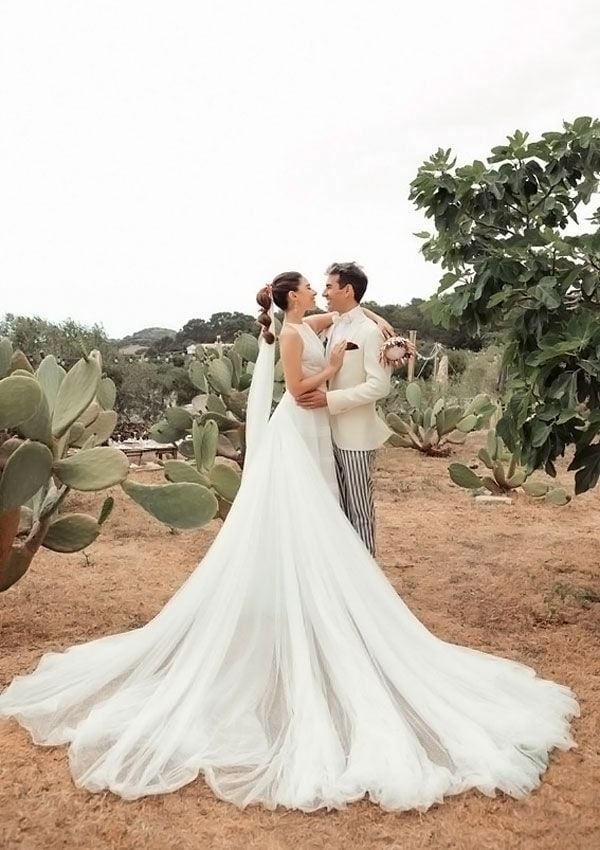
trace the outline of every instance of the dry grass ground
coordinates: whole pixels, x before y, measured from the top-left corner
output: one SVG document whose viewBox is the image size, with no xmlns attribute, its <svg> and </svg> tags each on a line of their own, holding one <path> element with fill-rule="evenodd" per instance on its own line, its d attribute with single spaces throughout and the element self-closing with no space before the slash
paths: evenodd
<svg viewBox="0 0 600 850">
<path fill-rule="evenodd" d="M 424 623 L 442 638 L 523 661 L 545 676 L 570 685 L 579 696 L 583 714 L 574 727 L 579 749 L 554 755 L 542 786 L 527 799 L 487 798 L 475 792 L 451 799 L 426 813 L 387 814 L 365 801 L 342 812 L 305 814 L 294 812 L 240 811 L 215 799 L 202 780 L 166 797 L 125 802 L 109 794 L 93 795 L 73 788 L 64 749 L 34 748 L 25 732 L 10 721 L 0 728 L 0 846 L 5 850 L 109 850 L 171 850 L 234 850 L 296 850 L 353 848 L 487 850 L 589 850 L 600 847 L 599 663 L 600 605 L 588 600 L 588 589 L 600 591 L 598 570 L 600 493 L 586 494 L 564 509 L 520 499 L 511 506 L 481 507 L 448 481 L 445 461 L 424 458 L 408 450 L 385 450 L 379 458 L 378 499 L 380 561 L 390 581 Z M 0 685 L 33 667 L 43 652 L 143 624 L 157 611 L 192 570 L 218 530 L 218 523 L 193 533 L 173 535 L 116 492 L 118 507 L 88 557 L 42 554 L 24 580 L 0 598 Z M 476 440 L 457 453 L 466 460 L 472 458 Z M 80 507 L 94 506 L 96 497 L 78 496 Z M 137 474 L 141 481 L 158 477 L 157 472 Z"/>
</svg>

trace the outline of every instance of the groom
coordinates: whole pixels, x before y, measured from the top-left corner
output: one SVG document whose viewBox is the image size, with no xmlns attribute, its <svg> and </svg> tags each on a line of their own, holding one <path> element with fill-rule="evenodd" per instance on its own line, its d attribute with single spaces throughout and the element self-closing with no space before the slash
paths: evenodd
<svg viewBox="0 0 600 850">
<path fill-rule="evenodd" d="M 360 304 L 367 288 L 368 279 L 361 267 L 354 263 L 334 263 L 328 268 L 324 295 L 330 311 L 339 312 L 339 318 L 332 327 L 327 342 L 327 353 L 336 344 L 346 341 L 346 351 L 342 367 L 331 381 L 327 392 L 316 390 L 305 394 L 298 399 L 300 406 L 309 409 L 327 407 L 330 414 L 338 483 L 342 508 L 370 552 L 375 557 L 375 520 L 373 474 L 375 462 L 375 450 L 387 440 L 391 432 L 376 412 L 376 402 L 388 395 L 390 388 L 390 369 L 380 364 L 379 355 L 384 340 L 381 331 L 362 311 Z"/>
</svg>

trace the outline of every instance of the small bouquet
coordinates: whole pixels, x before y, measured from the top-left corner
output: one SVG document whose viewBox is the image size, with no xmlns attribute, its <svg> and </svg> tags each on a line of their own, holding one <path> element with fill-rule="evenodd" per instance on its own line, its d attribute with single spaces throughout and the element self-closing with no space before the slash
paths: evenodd
<svg viewBox="0 0 600 850">
<path fill-rule="evenodd" d="M 416 349 L 412 342 L 405 338 L 400 336 L 393 336 L 386 340 L 383 344 L 380 351 L 379 360 L 382 365 L 397 368 L 407 363 L 409 359 L 415 355 Z"/>
</svg>

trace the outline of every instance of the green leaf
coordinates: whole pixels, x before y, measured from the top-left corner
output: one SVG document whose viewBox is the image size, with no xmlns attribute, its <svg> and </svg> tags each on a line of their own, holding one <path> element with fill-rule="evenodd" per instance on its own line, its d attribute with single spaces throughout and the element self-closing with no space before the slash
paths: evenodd
<svg viewBox="0 0 600 850">
<path fill-rule="evenodd" d="M 504 490 L 509 489 L 504 468 L 504 467 L 501 461 L 497 460 L 493 464 L 492 470 L 494 478 L 497 484 L 500 488 Z"/>
<path fill-rule="evenodd" d="M 215 359 L 210 361 L 207 368 L 207 374 L 209 382 L 217 394 L 228 396 L 232 390 L 231 375 L 225 360 L 219 359 Z"/>
<path fill-rule="evenodd" d="M 149 431 L 150 438 L 157 442 L 164 444 L 174 443 L 183 436 L 181 430 L 170 425 L 166 419 L 155 424 Z"/>
<path fill-rule="evenodd" d="M 0 340 L 0 379 L 8 375 L 10 369 L 13 350 L 10 340 L 6 337 L 2 337 Z"/>
<path fill-rule="evenodd" d="M 422 403 L 422 392 L 419 384 L 412 382 L 406 386 L 406 399 L 411 408 L 419 409 Z"/>
<path fill-rule="evenodd" d="M 392 412 L 387 415 L 386 419 L 387 423 L 396 433 L 400 435 L 407 435 L 410 429 L 408 425 L 396 414 Z"/>
<path fill-rule="evenodd" d="M 166 460 L 163 465 L 166 477 L 170 482 L 175 483 L 190 482 L 200 484 L 204 486 L 209 487 L 211 483 L 209 478 L 201 473 L 193 466 L 185 461 L 173 460 Z"/>
<path fill-rule="evenodd" d="M 567 504 L 571 501 L 571 498 L 563 488 L 556 488 L 549 491 L 546 495 L 546 501 L 557 506 L 563 506 Z"/>
<path fill-rule="evenodd" d="M 12 375 L 0 380 L 0 429 L 17 427 L 34 416 L 42 400 L 42 391 L 38 382 L 30 377 Z"/>
<path fill-rule="evenodd" d="M 25 437 L 43 443 L 52 449 L 53 443 L 51 424 L 51 418 L 47 400 L 45 395 L 42 391 L 40 394 L 40 403 L 34 415 L 18 426 L 19 433 Z"/>
<path fill-rule="evenodd" d="M 444 292 L 455 284 L 460 278 L 460 274 L 448 272 L 442 278 L 439 284 L 438 294 Z"/>
<path fill-rule="evenodd" d="M 56 398 L 52 423 L 52 429 L 54 437 L 61 437 L 88 407 L 96 395 L 101 373 L 101 367 L 98 353 L 92 352 L 89 358 L 79 360 L 69 371 L 60 385 Z"/>
<path fill-rule="evenodd" d="M 241 333 L 236 339 L 233 346 L 233 350 L 245 361 L 256 362 L 259 351 L 259 344 L 257 338 L 247 333 Z"/>
<path fill-rule="evenodd" d="M 463 416 L 462 408 L 458 406 L 448 406 L 436 415 L 436 427 L 441 437 L 452 432 L 456 427 L 458 423 Z"/>
<path fill-rule="evenodd" d="M 245 420 L 247 410 L 248 396 L 248 392 L 242 392 L 234 391 L 227 398 L 227 404 L 230 411 L 241 420 Z"/>
<path fill-rule="evenodd" d="M 191 415 L 188 411 L 180 407 L 175 406 L 171 407 L 168 407 L 165 412 L 165 418 L 171 427 L 181 432 L 185 432 L 191 429 L 193 420 Z"/>
<path fill-rule="evenodd" d="M 51 473 L 53 458 L 51 451 L 43 443 L 29 441 L 23 443 L 9 455 L 0 478 L 0 515 L 5 514 L 17 507 L 25 504 L 44 486 L 48 483 Z"/>
<path fill-rule="evenodd" d="M 227 412 L 227 407 L 223 401 L 220 397 L 214 394 L 209 394 L 207 400 L 206 407 L 208 411 L 213 412 L 219 413 L 224 416 Z"/>
<path fill-rule="evenodd" d="M 126 478 L 129 471 L 129 462 L 124 452 L 112 447 L 97 447 L 87 450 L 82 450 L 73 455 L 55 463 L 53 469 L 54 473 L 62 483 L 73 489 L 86 492 L 103 490 L 122 482 Z"/>
<path fill-rule="evenodd" d="M 456 463 L 451 463 L 448 468 L 451 480 L 459 486 L 468 489 L 476 489 L 482 486 L 482 482 L 479 476 L 478 476 L 464 464 Z"/>
<path fill-rule="evenodd" d="M 531 445 L 535 448 L 539 448 L 545 444 L 552 430 L 552 426 L 546 423 L 542 420 L 536 419 L 531 423 Z"/>
<path fill-rule="evenodd" d="M 598 275 L 587 271 L 582 274 L 582 290 L 586 296 L 591 297 L 595 291 L 598 285 Z"/>
<path fill-rule="evenodd" d="M 194 447 L 192 439 L 186 439 L 181 441 L 178 445 L 178 452 L 185 458 L 189 460 L 195 460 Z"/>
<path fill-rule="evenodd" d="M 233 383 L 235 387 L 238 387 L 241 376 L 243 373 L 243 365 L 241 356 L 232 348 L 226 353 L 226 357 L 231 361 L 233 368 Z"/>
<path fill-rule="evenodd" d="M 77 432 L 69 435 L 69 445 L 80 447 L 86 445 L 93 436 L 92 445 L 100 445 L 108 440 L 116 427 L 118 418 L 117 413 L 113 410 L 102 410 L 98 416 L 88 427 L 83 429 L 78 435 Z M 76 422 L 72 427 L 71 432 L 81 423 Z"/>
<path fill-rule="evenodd" d="M 111 514 L 114 508 L 115 502 L 114 498 L 111 495 L 104 500 L 100 513 L 98 521 L 98 525 L 101 526 L 107 521 Z"/>
<path fill-rule="evenodd" d="M 232 431 L 239 427 L 240 423 L 236 420 L 216 412 L 209 411 L 209 412 L 203 415 L 200 420 L 200 424 L 204 425 L 211 421 L 215 423 L 218 427 L 219 431 L 224 432 Z"/>
<path fill-rule="evenodd" d="M 206 379 L 205 368 L 203 364 L 198 361 L 193 361 L 190 366 L 189 371 L 190 380 L 194 385 L 204 393 L 208 392 L 208 388 Z"/>
<path fill-rule="evenodd" d="M 218 510 L 218 500 L 211 490 L 199 484 L 186 482 L 157 485 L 146 485 L 127 480 L 121 486 L 128 496 L 149 513 L 161 522 L 172 528 L 186 529 L 200 527 L 214 518 Z"/>
<path fill-rule="evenodd" d="M 568 372 L 564 372 L 555 379 L 547 391 L 547 397 L 551 399 L 561 399 L 571 386 L 573 379 L 574 379 L 576 383 L 577 377 L 576 373 Z"/>
<path fill-rule="evenodd" d="M 67 373 L 63 367 L 58 364 L 54 356 L 48 355 L 42 361 L 37 369 L 36 376 L 46 396 L 51 416 L 54 412 L 57 395 L 61 385 Z"/>
<path fill-rule="evenodd" d="M 204 426 L 195 419 L 192 426 L 192 440 L 194 457 L 197 469 L 201 471 L 202 465 L 202 445 L 204 437 Z"/>
<path fill-rule="evenodd" d="M 547 276 L 541 279 L 533 291 L 534 296 L 547 308 L 553 310 L 557 308 L 561 305 L 561 298 L 560 293 L 557 288 L 557 281 L 555 277 Z"/>
<path fill-rule="evenodd" d="M 578 495 L 596 486 L 600 475 L 600 444 L 594 444 L 577 448 L 574 458 L 569 466 L 569 470 L 577 470 L 575 477 L 575 493 Z"/>
<path fill-rule="evenodd" d="M 42 542 L 44 548 L 63 553 L 71 553 L 83 550 L 96 540 L 100 532 L 100 524 L 91 516 L 84 514 L 71 514 L 60 518 L 51 524 Z"/>
<path fill-rule="evenodd" d="M 97 391 L 96 398 L 101 407 L 105 410 L 111 410 L 114 408 L 117 393 L 115 384 L 110 378 L 105 377 L 100 380 Z"/>
<path fill-rule="evenodd" d="M 219 431 L 217 424 L 213 421 L 209 421 L 204 425 L 204 429 L 201 448 L 201 462 L 199 468 L 206 470 L 210 470 L 214 464 L 218 445 Z"/>
<path fill-rule="evenodd" d="M 509 298 L 512 293 L 508 290 L 502 290 L 497 292 L 491 296 L 488 300 L 486 305 L 489 310 L 505 302 Z"/>
<path fill-rule="evenodd" d="M 490 399 L 488 395 L 484 393 L 482 393 L 475 396 L 466 408 L 463 415 L 465 417 L 472 414 L 481 415 L 481 412 L 490 408 Z"/>
<path fill-rule="evenodd" d="M 412 440 L 408 437 L 393 433 L 388 440 L 388 444 L 393 447 L 397 448 L 401 447 L 406 448 L 414 448 L 415 446 Z"/>
<path fill-rule="evenodd" d="M 465 434 L 471 432 L 476 426 L 478 422 L 478 417 L 474 414 L 470 414 L 466 416 L 459 421 L 456 426 L 457 430 Z"/>
<path fill-rule="evenodd" d="M 484 476 L 481 481 L 482 486 L 484 486 L 488 491 L 494 495 L 506 495 L 506 490 L 502 489 L 498 484 L 494 478 L 490 476 Z"/>
<path fill-rule="evenodd" d="M 573 123 L 573 130 L 576 135 L 580 135 L 584 133 L 590 129 L 592 122 L 592 118 L 587 116 L 581 116 L 576 119 Z"/>
<path fill-rule="evenodd" d="M 578 278 L 581 275 L 583 267 L 582 266 L 578 266 L 568 272 L 561 280 L 561 284 L 563 291 L 567 291 Z"/>
<path fill-rule="evenodd" d="M 513 475 L 507 475 L 506 482 L 507 486 L 511 489 L 515 489 L 521 486 L 525 483 L 526 479 L 526 472 L 523 470 L 516 470 Z"/>
<path fill-rule="evenodd" d="M 493 460 L 489 453 L 487 449 L 481 448 L 478 453 L 478 457 L 485 465 L 489 469 L 493 469 Z"/>
<path fill-rule="evenodd" d="M 492 460 L 497 459 L 498 445 L 498 440 L 494 429 L 490 429 L 487 434 L 486 443 L 487 451 Z"/>
<path fill-rule="evenodd" d="M 530 497 L 539 498 L 545 496 L 548 491 L 548 485 L 539 481 L 531 481 L 527 480 L 521 485 L 524 492 Z"/>
<path fill-rule="evenodd" d="M 78 418 L 78 422 L 86 428 L 94 423 L 97 418 L 101 413 L 102 409 L 98 402 L 94 400 L 83 412 Z"/>
<path fill-rule="evenodd" d="M 210 470 L 210 479 L 213 486 L 217 493 L 228 502 L 233 502 L 241 484 L 241 478 L 239 473 L 224 463 L 216 463 Z"/>
</svg>

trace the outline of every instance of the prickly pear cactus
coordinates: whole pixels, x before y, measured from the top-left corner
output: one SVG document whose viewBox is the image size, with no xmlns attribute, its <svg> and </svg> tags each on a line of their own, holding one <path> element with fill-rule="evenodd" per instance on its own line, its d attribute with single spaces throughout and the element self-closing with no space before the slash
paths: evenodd
<svg viewBox="0 0 600 850">
<path fill-rule="evenodd" d="M 219 456 L 219 452 L 224 450 L 221 442 L 223 436 L 219 431 L 219 424 L 213 419 L 205 419 L 201 416 L 192 419 L 191 440 L 180 443 L 179 448 L 188 460 L 167 460 L 162 463 L 166 479 L 172 484 L 193 483 L 199 484 L 209 489 L 215 500 L 215 513 L 224 520 L 230 509 L 241 483 L 241 467 L 235 460 L 226 456 Z M 129 487 L 125 489 L 135 500 L 135 496 Z M 224 451 L 229 452 L 227 446 Z"/>
<path fill-rule="evenodd" d="M 449 465 L 449 474 L 452 481 L 459 486 L 474 491 L 487 491 L 493 495 L 510 495 L 520 488 L 529 496 L 538 499 L 544 498 L 547 502 L 560 506 L 565 505 L 572 499 L 563 488 L 552 488 L 547 484 L 538 480 L 530 481 L 528 471 L 518 465 L 517 457 L 510 453 L 493 428 L 488 431 L 486 446 L 479 450 L 478 458 L 490 472 L 480 476 L 464 464 L 454 463 Z"/>
<path fill-rule="evenodd" d="M 199 391 L 193 402 L 191 411 L 176 407 L 168 408 L 162 420 L 152 427 L 149 435 L 160 443 L 176 443 L 184 460 L 168 461 L 163 463 L 166 479 L 172 483 L 197 482 L 210 488 L 218 502 L 218 514 L 222 519 L 226 517 L 240 485 L 245 453 L 245 426 L 249 391 L 254 367 L 259 351 L 258 340 L 249 333 L 241 333 L 229 349 L 221 347 L 210 352 L 198 345 L 188 368 L 190 379 Z M 283 393 L 283 373 L 281 364 L 277 363 L 275 370 L 274 401 L 279 401 Z"/>
<path fill-rule="evenodd" d="M 119 449 L 104 445 L 116 425 L 117 417 L 112 409 L 116 395 L 113 381 L 102 377 L 101 354 L 97 350 L 83 357 L 67 372 L 50 356 L 46 357 L 35 372 L 23 352 L 13 351 L 10 340 L 0 338 L 0 591 L 6 590 L 22 577 L 41 547 L 64 553 L 81 551 L 96 539 L 113 506 L 112 497 L 106 498 L 98 517 L 60 512 L 70 490 L 101 492 L 125 481 L 129 470 L 128 459 Z M 214 517 L 219 509 L 212 483 L 194 484 L 174 496 L 169 486 L 156 487 L 143 506 L 156 516 L 168 515 L 170 525 L 183 528 L 201 525 Z M 171 516 L 166 506 L 175 507 Z"/>
<path fill-rule="evenodd" d="M 410 383 L 406 389 L 407 410 L 399 413 L 389 413 L 386 418 L 388 424 L 394 433 L 388 443 L 395 447 L 412 448 L 431 456 L 446 456 L 450 454 L 453 444 L 463 444 L 468 433 L 480 429 L 486 425 L 496 408 L 487 395 L 482 394 L 473 399 L 468 406 L 464 407 L 457 403 L 440 398 L 434 405 L 429 406 L 425 403 L 421 387 L 416 383 Z"/>
</svg>

